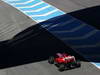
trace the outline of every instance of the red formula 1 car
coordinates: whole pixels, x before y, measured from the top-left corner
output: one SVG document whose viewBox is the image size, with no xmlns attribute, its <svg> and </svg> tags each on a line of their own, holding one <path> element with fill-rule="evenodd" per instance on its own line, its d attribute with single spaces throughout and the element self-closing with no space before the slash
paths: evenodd
<svg viewBox="0 0 100 75">
<path fill-rule="evenodd" d="M 74 68 L 82 66 L 81 65 L 80 61 L 77 61 L 74 56 L 72 56 L 66 53 L 56 53 L 56 55 L 54 56 L 50 56 L 48 60 L 49 63 L 51 64 L 55 64 L 59 69 L 59 71 L 63 71 L 67 69 L 71 69 Z"/>
</svg>

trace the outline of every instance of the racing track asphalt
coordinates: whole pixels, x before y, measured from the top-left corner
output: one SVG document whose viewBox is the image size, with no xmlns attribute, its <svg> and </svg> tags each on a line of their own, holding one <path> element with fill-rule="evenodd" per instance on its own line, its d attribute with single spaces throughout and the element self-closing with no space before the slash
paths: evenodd
<svg viewBox="0 0 100 75">
<path fill-rule="evenodd" d="M 18 66 L 10 68 L 1 69 L 0 71 L 0 75 L 100 75 L 100 70 L 98 69 L 93 65 L 88 62 L 84 62 L 83 60 L 82 65 L 82 67 L 80 68 L 70 70 L 62 72 L 59 72 L 55 66 L 53 65 L 48 64 L 47 61 L 48 60 L 34 63 L 32 63 L 20 66 Z M 85 3 L 83 7 L 83 5 L 80 5 L 80 6 L 74 2 L 77 0 L 64 0 L 65 1 L 59 0 L 44 0 L 47 1 L 49 3 L 50 3 L 59 8 L 65 11 L 66 12 L 74 11 L 74 9 L 77 10 L 81 8 L 84 8 L 85 7 Z M 99 0 L 92 0 L 94 1 L 89 0 L 85 0 L 84 2 L 87 3 L 91 4 L 89 5 L 91 6 L 97 4 L 99 4 L 100 3 Z M 14 12 L 15 13 L 16 13 L 15 10 L 18 14 L 18 11 L 10 6 L 2 2 L 0 2 L 0 6 L 9 7 L 11 11 L 15 11 Z M 2 23 L 3 23 L 9 19 L 4 19 Z M 79 2 L 83 2 L 83 1 L 84 0 L 78 0 Z M 3 12 L 2 14 L 6 13 L 7 12 Z M 20 16 L 24 15 L 22 14 L 20 14 Z M 19 19 L 18 17 L 15 19 Z M 27 20 L 24 21 L 28 22 Z M 68 5 L 66 4 L 67 2 L 68 4 Z M 1 15 L 1 10 L 0 13 Z M 21 19 L 19 20 L 22 21 Z M 24 27 L 23 25 L 22 28 Z M 21 18 L 23 17 L 19 17 Z M 1 21 L 1 17 L 0 19 Z M 16 14 L 13 15 L 16 16 L 14 15 Z"/>
<path fill-rule="evenodd" d="M 17 10 L 11 6 L 7 4 L 0 0 L 0 41 L 10 39 L 11 38 L 18 33 L 27 28 L 30 26 L 34 25 L 35 24 L 37 23 L 35 22 L 25 15 L 22 13 L 18 11 L 20 10 Z"/>
<path fill-rule="evenodd" d="M 42 0 L 54 6 L 67 13 L 75 11 L 82 9 L 88 8 L 91 7 L 100 5 L 100 0 L 91 0 L 93 1 L 89 0 Z"/>
<path fill-rule="evenodd" d="M 29 64 L 20 66 L 7 69 L 3 70 L 0 71 L 4 74 L 1 74 L 0 72 L 0 75 L 99 75 L 100 74 L 100 70 L 99 70 L 91 64 L 90 64 L 87 62 L 82 62 L 82 67 L 80 68 L 69 70 L 61 72 L 59 72 L 56 66 L 49 64 L 48 64 L 47 60 L 45 61 L 43 61 Z M 3 73 L 5 72 L 8 74 Z"/>
</svg>

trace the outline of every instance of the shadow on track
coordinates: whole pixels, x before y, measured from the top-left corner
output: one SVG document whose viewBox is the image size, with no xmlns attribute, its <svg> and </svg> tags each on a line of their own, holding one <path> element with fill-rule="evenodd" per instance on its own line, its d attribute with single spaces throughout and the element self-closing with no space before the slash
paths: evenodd
<svg viewBox="0 0 100 75">
<path fill-rule="evenodd" d="M 73 15 L 71 16 L 75 17 L 80 20 L 90 25 L 96 27 L 94 28 L 100 29 L 100 6 L 94 6 L 96 7 L 91 7 L 89 8 L 76 11 L 69 13 L 67 14 Z"/>
<path fill-rule="evenodd" d="M 86 61 L 83 57 L 77 54 L 76 52 L 66 45 L 60 40 L 53 36 L 53 35 L 43 28 L 40 27 L 40 25 L 35 25 L 37 26 L 33 26 L 27 29 L 16 35 L 16 36 L 9 40 L 1 42 L 0 45 L 0 68 L 3 69 L 1 68 L 6 68 L 16 66 L 25 64 L 35 62 L 42 61 L 48 59 L 49 56 L 56 53 L 57 52 L 66 52 L 76 56 L 77 58 L 83 60 L 81 61 Z M 56 21 L 53 23 L 57 24 L 56 23 L 60 22 L 62 23 L 66 21 L 66 18 L 63 18 L 64 17 L 67 15 L 65 14 L 66 15 L 56 17 L 52 19 L 49 20 L 49 21 L 41 23 L 39 24 L 48 24 L 49 22 Z M 99 58 L 94 59 L 90 61 L 94 62 L 100 62 Z M 59 18 L 61 18 L 65 19 L 63 20 Z M 55 19 L 59 19 L 58 21 Z M 97 24 L 99 23 L 98 21 Z M 78 16 L 77 14 L 76 16 Z M 79 16 L 81 16 L 80 14 Z M 90 18 L 89 16 L 88 18 Z M 91 21 L 90 19 L 89 21 Z"/>
<path fill-rule="evenodd" d="M 100 30 L 100 5 L 99 6 L 90 7 L 85 9 L 79 10 L 78 11 L 74 11 L 74 12 L 68 13 L 70 15 L 94 27 L 95 28 L 97 29 Z M 89 58 L 90 59 L 90 61 L 93 61 L 93 62 L 100 62 L 99 58 L 100 59 L 100 48 L 98 48 L 94 50 L 94 49 L 91 49 L 89 52 L 86 52 L 86 51 L 82 51 L 85 52 L 86 54 L 90 54 L 91 55 L 91 58 Z M 100 47 L 100 43 L 98 44 L 99 46 Z M 100 36 L 99 34 L 98 36 Z M 88 53 L 91 52 L 91 53 Z M 99 40 L 100 41 L 100 40 Z M 93 51 L 92 51 L 93 50 Z"/>
<path fill-rule="evenodd" d="M 48 32 L 44 29 L 39 27 L 39 25 L 38 25 L 31 27 L 27 29 L 20 33 L 10 40 L 9 41 L 5 41 L 0 43 L 0 68 L 3 69 L 1 68 L 6 68 L 16 66 L 25 64 L 35 62 L 42 61 L 48 59 L 49 56 L 56 53 L 57 52 L 65 52 L 65 51 L 69 53 L 72 53 L 75 55 L 78 56 L 77 54 L 72 51 L 72 52 L 71 51 L 72 49 L 68 47 L 61 41 L 53 36 Z"/>
</svg>

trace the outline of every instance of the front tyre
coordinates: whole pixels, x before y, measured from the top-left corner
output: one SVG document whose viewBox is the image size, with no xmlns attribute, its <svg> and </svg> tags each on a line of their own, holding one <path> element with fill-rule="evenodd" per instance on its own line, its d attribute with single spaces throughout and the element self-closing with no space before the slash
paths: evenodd
<svg viewBox="0 0 100 75">
<path fill-rule="evenodd" d="M 54 64 L 54 57 L 53 56 L 49 57 L 48 62 L 48 63 L 53 64 Z"/>
<path fill-rule="evenodd" d="M 65 65 L 64 64 L 60 64 L 59 67 L 59 71 L 64 71 L 65 69 Z"/>
</svg>

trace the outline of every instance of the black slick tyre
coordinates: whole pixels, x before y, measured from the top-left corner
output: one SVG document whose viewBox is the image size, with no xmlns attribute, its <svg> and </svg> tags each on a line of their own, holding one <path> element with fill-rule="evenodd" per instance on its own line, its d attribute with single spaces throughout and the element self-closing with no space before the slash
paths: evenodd
<svg viewBox="0 0 100 75">
<path fill-rule="evenodd" d="M 59 67 L 59 71 L 61 71 L 61 72 L 65 70 L 65 65 L 64 64 L 60 64 Z"/>
<path fill-rule="evenodd" d="M 50 64 L 54 64 L 54 57 L 52 55 L 50 58 L 49 56 L 48 63 Z"/>
</svg>

